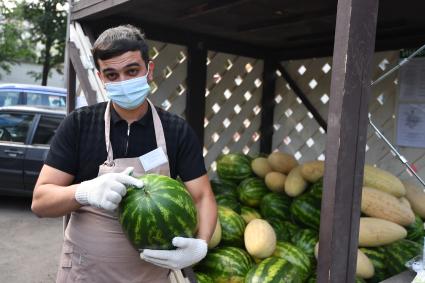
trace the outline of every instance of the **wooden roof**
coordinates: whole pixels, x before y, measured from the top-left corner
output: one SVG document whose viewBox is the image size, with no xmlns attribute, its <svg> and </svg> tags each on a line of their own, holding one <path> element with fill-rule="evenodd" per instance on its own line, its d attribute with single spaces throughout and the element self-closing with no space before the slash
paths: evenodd
<svg viewBox="0 0 425 283">
<path fill-rule="evenodd" d="M 117 24 L 130 23 L 141 26 L 150 39 L 188 45 L 196 41 L 201 42 L 209 49 L 259 57 L 273 55 L 280 59 L 293 59 L 332 55 L 337 5 L 337 0 L 212 0 L 79 0 L 72 8 L 72 19 L 89 24 L 94 32 L 94 36 L 106 28 Z M 420 46 L 425 43 L 425 17 L 421 14 L 425 9 L 425 1 L 421 0 L 400 1 L 396 0 L 381 0 L 379 10 L 376 43 L 376 50 L 386 50 Z"/>
</svg>

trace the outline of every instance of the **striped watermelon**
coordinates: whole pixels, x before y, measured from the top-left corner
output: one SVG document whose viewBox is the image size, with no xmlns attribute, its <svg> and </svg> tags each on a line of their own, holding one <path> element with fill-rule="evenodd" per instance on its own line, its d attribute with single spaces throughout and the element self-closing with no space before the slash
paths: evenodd
<svg viewBox="0 0 425 283">
<path fill-rule="evenodd" d="M 251 177 L 244 180 L 239 184 L 238 188 L 238 192 L 239 200 L 245 205 L 253 207 L 258 207 L 262 199 L 269 191 L 266 186 L 263 180 L 255 177 Z"/>
<path fill-rule="evenodd" d="M 222 234 L 221 243 L 225 245 L 235 246 L 239 247 L 243 247 L 244 243 L 244 232 L 246 224 L 244 220 L 241 216 L 231 209 L 223 206 L 218 206 L 218 215 L 221 225 L 222 230 Z"/>
<path fill-rule="evenodd" d="M 226 194 L 220 194 L 222 195 L 217 195 L 215 196 L 217 204 L 222 206 L 227 207 L 233 210 L 238 213 L 241 213 L 241 205 L 236 197 L 232 195 Z"/>
<path fill-rule="evenodd" d="M 386 259 L 386 263 L 390 276 L 392 276 L 402 272 L 402 271 L 406 270 L 405 263 L 415 257 L 422 254 L 422 246 L 419 244 L 409 240 L 403 239 L 388 245 L 382 247 L 385 251 Z"/>
<path fill-rule="evenodd" d="M 312 265 L 311 259 L 303 250 L 288 242 L 284 242 L 278 241 L 276 244 L 276 248 L 273 254 L 273 256 L 285 259 L 286 260 L 296 266 L 300 268 L 306 276 L 305 275 L 305 279 L 311 273 L 311 269 Z"/>
<path fill-rule="evenodd" d="M 288 221 L 283 221 L 279 219 L 273 218 L 267 218 L 266 220 L 268 221 L 275 231 L 277 240 L 280 241 L 285 241 L 289 242 L 297 230 L 298 232 L 298 227 L 290 222 Z"/>
<path fill-rule="evenodd" d="M 254 208 L 246 206 L 241 206 L 241 213 L 240 213 L 242 217 L 246 223 L 247 225 L 251 220 L 256 219 L 260 219 L 262 218 L 259 212 Z"/>
<path fill-rule="evenodd" d="M 320 225 L 320 216 L 321 198 L 313 193 L 306 193 L 294 199 L 291 205 L 290 210 L 293 217 L 296 221 L 303 225 L 307 227 L 312 228 L 318 232 Z"/>
<path fill-rule="evenodd" d="M 265 259 L 255 267 L 250 270 L 247 274 L 245 279 L 245 283 L 272 283 L 276 282 L 289 283 L 302 283 L 305 281 L 303 271 L 299 269 L 300 268 L 291 264 L 291 263 L 284 259 L 276 257 L 270 257 Z"/>
<path fill-rule="evenodd" d="M 247 252 L 239 248 L 233 247 L 221 247 L 209 251 L 207 255 L 200 263 L 195 266 L 195 270 L 205 273 L 212 278 L 215 283 L 226 283 L 230 282 L 237 283 L 243 283 L 245 276 L 254 264 L 251 257 L 247 253 Z"/>
<path fill-rule="evenodd" d="M 131 186 L 127 187 L 127 193 L 120 203 L 118 217 L 124 232 L 129 240 L 136 249 L 173 249 L 172 240 L 175 236 L 193 237 L 197 227 L 197 210 L 190 194 L 183 185 L 179 182 L 166 176 L 154 174 L 148 174 L 139 178 L 145 183 L 142 189 Z"/>
<path fill-rule="evenodd" d="M 406 227 L 408 233 L 406 239 L 414 241 L 422 244 L 425 236 L 424 223 L 421 218 L 417 215 L 415 217 L 415 222 L 414 222 L 410 225 Z"/>
<path fill-rule="evenodd" d="M 237 190 L 237 185 L 234 183 L 230 181 L 224 180 L 212 180 L 210 181 L 213 192 L 216 196 L 219 195 L 231 195 L 237 198 L 238 197 Z"/>
<path fill-rule="evenodd" d="M 386 256 L 384 251 L 380 248 L 360 248 L 360 249 L 371 261 L 374 267 L 375 271 L 374 275 L 372 278 L 368 279 L 368 282 L 373 283 L 378 283 L 390 277 L 390 275 L 387 269 Z"/>
<path fill-rule="evenodd" d="M 261 215 L 265 218 L 274 218 L 284 220 L 290 220 L 290 209 L 291 199 L 287 195 L 279 193 L 273 192 L 274 193 L 269 193 L 265 195 L 262 199 L 260 203 L 260 207 Z"/>
<path fill-rule="evenodd" d="M 308 229 L 303 229 L 295 232 L 291 239 L 291 242 L 304 251 L 308 256 L 313 258 L 314 256 L 314 248 L 317 242 L 319 241 L 319 237 L 318 233 L 312 230 Z"/>
<path fill-rule="evenodd" d="M 196 275 L 196 279 L 198 283 L 214 283 L 213 279 L 209 276 L 204 273 L 198 272 L 196 272 L 195 275 Z"/>
<path fill-rule="evenodd" d="M 221 180 L 228 180 L 233 181 L 237 183 L 251 176 L 252 175 L 251 164 L 251 158 L 245 155 L 237 153 L 233 153 L 220 156 L 217 161 L 217 174 Z"/>
</svg>

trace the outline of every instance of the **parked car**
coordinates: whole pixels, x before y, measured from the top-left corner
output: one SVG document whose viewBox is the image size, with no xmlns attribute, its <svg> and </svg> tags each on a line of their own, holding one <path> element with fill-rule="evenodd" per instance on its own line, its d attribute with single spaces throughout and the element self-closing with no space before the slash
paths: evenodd
<svg viewBox="0 0 425 283">
<path fill-rule="evenodd" d="M 65 110 L 51 107 L 15 106 L 10 106 L 6 107 L 0 107 L 0 194 L 17 195 L 31 195 L 36 181 L 50 147 L 50 143 L 60 123 L 64 118 L 66 114 Z"/>
<path fill-rule="evenodd" d="M 0 84 L 0 107 L 4 106 L 23 105 L 45 106 L 54 107 L 65 107 L 66 103 L 66 89 L 62 88 L 42 86 L 37 85 L 19 84 Z"/>
</svg>

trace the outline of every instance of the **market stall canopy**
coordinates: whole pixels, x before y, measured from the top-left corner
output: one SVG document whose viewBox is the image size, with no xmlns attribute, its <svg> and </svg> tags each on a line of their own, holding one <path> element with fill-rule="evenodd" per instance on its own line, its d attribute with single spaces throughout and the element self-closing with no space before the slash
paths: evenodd
<svg viewBox="0 0 425 283">
<path fill-rule="evenodd" d="M 74 3 L 72 10 L 72 19 L 89 25 L 95 36 L 108 27 L 125 23 L 131 23 L 142 27 L 150 39 L 186 45 L 201 42 L 209 49 L 256 57 L 274 56 L 279 59 L 293 59 L 326 56 L 332 56 L 337 6 L 337 0 L 323 0 L 319 1 L 303 0 L 188 0 L 182 1 L 168 0 L 81 0 Z M 422 13 L 425 9 L 425 0 L 413 0 L 404 2 L 395 0 L 380 1 L 376 42 L 376 51 L 422 46 L 425 39 L 425 18 Z"/>
</svg>

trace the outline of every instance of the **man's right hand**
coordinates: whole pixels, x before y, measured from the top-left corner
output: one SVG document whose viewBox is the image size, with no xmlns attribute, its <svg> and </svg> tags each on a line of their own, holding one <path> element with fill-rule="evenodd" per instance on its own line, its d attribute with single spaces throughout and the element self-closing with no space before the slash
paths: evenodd
<svg viewBox="0 0 425 283">
<path fill-rule="evenodd" d="M 77 188 L 75 194 L 75 198 L 77 202 L 83 205 L 89 205 L 111 211 L 115 210 L 126 193 L 127 190 L 125 184 L 135 186 L 140 188 L 144 186 L 143 181 L 130 176 L 134 168 L 133 167 L 129 167 L 120 173 L 108 173 L 97 177 L 91 180 L 82 182 Z"/>
</svg>

